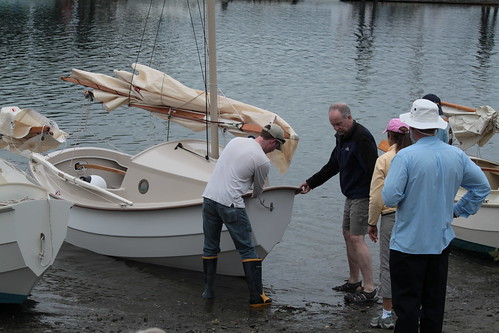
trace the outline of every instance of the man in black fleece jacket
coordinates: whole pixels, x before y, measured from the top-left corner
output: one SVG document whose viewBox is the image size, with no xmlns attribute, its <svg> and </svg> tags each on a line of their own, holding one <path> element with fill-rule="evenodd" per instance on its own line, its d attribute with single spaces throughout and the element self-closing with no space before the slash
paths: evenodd
<svg viewBox="0 0 499 333">
<path fill-rule="evenodd" d="M 329 108 L 329 120 L 336 132 L 336 145 L 327 164 L 318 172 L 301 184 L 302 194 L 308 193 L 312 189 L 321 185 L 339 172 L 341 192 L 346 196 L 343 219 L 343 231 L 350 273 L 349 277 L 344 284 L 334 287 L 333 290 L 349 292 L 345 297 L 346 301 L 356 302 L 375 301 L 377 297 L 373 281 L 372 260 L 370 251 L 365 241 L 365 235 L 368 231 L 368 217 L 370 184 L 377 156 L 377 149 L 375 141 L 371 133 L 363 126 L 353 119 L 348 105 L 343 103 L 336 103 Z M 364 284 L 362 287 L 361 274 L 364 280 Z"/>
</svg>

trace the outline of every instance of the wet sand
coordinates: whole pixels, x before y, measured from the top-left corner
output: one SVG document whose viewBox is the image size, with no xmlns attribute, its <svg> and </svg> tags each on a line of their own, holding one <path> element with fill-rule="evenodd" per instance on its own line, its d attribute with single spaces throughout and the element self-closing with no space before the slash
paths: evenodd
<svg viewBox="0 0 499 333">
<path fill-rule="evenodd" d="M 294 277 L 298 286 L 287 289 L 270 287 L 266 293 L 275 300 L 271 307 L 263 309 L 250 309 L 247 304 L 247 288 L 244 278 L 221 276 L 217 278 L 217 299 L 209 303 L 201 299 L 202 283 L 202 273 L 193 272 L 131 262 L 102 256 L 65 244 L 53 266 L 35 288 L 27 303 L 22 306 L 4 305 L 0 307 L 0 332 L 18 333 L 79 332 L 132 332 L 150 327 L 158 327 L 170 332 L 378 332 L 383 330 L 369 328 L 369 319 L 378 314 L 381 308 L 380 304 L 360 305 L 348 305 L 343 302 L 343 293 L 336 293 L 329 288 L 337 282 L 327 278 L 320 281 L 331 294 L 324 295 L 328 302 L 305 301 L 301 306 L 285 304 L 280 296 L 285 292 L 287 299 L 305 299 L 306 290 L 299 289 L 300 276 Z M 444 332 L 499 332 L 499 304 L 497 294 L 499 278 L 499 264 L 454 252 L 450 260 L 447 303 Z M 266 286 L 271 286 L 272 281 L 263 281 Z"/>
</svg>

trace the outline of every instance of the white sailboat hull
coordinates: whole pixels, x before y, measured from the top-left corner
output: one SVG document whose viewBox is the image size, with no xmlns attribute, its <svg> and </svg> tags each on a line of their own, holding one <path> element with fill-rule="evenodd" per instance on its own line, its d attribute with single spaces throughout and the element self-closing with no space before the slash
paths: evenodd
<svg viewBox="0 0 499 333">
<path fill-rule="evenodd" d="M 468 218 L 456 218 L 452 223 L 453 228 L 456 235 L 456 238 L 467 242 L 494 249 L 499 247 L 499 219 L 498 210 L 499 206 L 497 204 L 494 206 L 487 206 L 485 205 L 481 207 L 478 213 Z"/>
<path fill-rule="evenodd" d="M 46 191 L 28 181 L 26 177 L 11 165 L 0 160 L 0 303 L 23 303 L 27 298 L 41 277 L 53 263 L 66 236 L 68 217 L 71 204 L 62 200 L 50 200 Z"/>
<path fill-rule="evenodd" d="M 130 259 L 136 261 L 197 271 L 202 271 L 203 232 L 201 215 L 202 211 L 201 199 L 199 204 L 193 206 L 147 211 L 105 211 L 75 206 L 72 210 L 66 242 L 105 255 Z M 266 201 L 272 202 L 275 208 L 273 212 L 261 206 L 258 200 L 247 198 L 246 203 L 254 234 L 254 240 L 259 254 L 263 259 L 281 239 L 291 219 L 292 206 L 294 197 L 294 189 L 276 187 L 267 190 L 262 196 Z M 223 228 L 221 239 L 218 273 L 228 275 L 243 275 L 240 256 L 236 250 L 227 230 Z"/>
<path fill-rule="evenodd" d="M 458 241 L 461 245 L 461 247 L 480 252 L 488 252 L 495 248 L 499 248 L 499 164 L 491 161 L 475 157 L 470 157 L 474 162 L 481 167 L 488 179 L 492 190 L 476 214 L 466 218 L 457 218 L 453 220 L 452 225 Z M 466 190 L 460 188 L 456 196 L 456 202 L 466 193 Z"/>
<path fill-rule="evenodd" d="M 202 193 L 216 162 L 192 153 L 206 146 L 200 141 L 182 141 L 183 150 L 178 148 L 178 142 L 171 142 L 158 145 L 136 155 L 132 156 L 104 149 L 82 148 L 64 150 L 48 156 L 47 160 L 59 169 L 76 177 L 84 176 L 89 174 L 98 175 L 104 179 L 110 192 L 132 202 L 129 206 L 114 198 L 71 183 L 49 174 L 43 164 L 31 162 L 31 171 L 36 179 L 56 197 L 76 202 L 70 216 L 66 242 L 100 254 L 143 262 L 197 271 L 202 271 L 203 230 L 202 225 Z M 261 197 L 263 206 L 258 199 L 245 198 L 246 207 L 252 226 L 255 246 L 263 259 L 281 239 L 291 219 L 294 198 L 297 187 L 267 187 Z M 228 233 L 224 227 L 221 238 L 218 274 L 243 275 L 241 260 Z M 75 170 L 78 164 L 107 166 L 124 171 L 120 174 L 107 170 L 89 169 Z M 139 184 L 145 178 L 150 186 L 146 193 L 140 193 Z M 273 209 L 264 208 L 271 204 Z"/>
<path fill-rule="evenodd" d="M 458 218 L 453 220 L 452 224 L 456 237 L 453 243 L 456 247 L 483 253 L 487 253 L 499 247 L 499 163 L 481 158 L 469 156 L 482 170 L 488 179 L 492 192 L 488 195 L 483 204 L 476 214 L 466 218 Z M 477 109 L 446 102 L 442 102 L 442 109 L 444 114 L 449 120 L 453 134 L 459 144 L 459 148 L 465 150 L 476 144 L 480 146 L 484 145 L 498 130 L 497 118 L 497 112 L 489 106 L 483 106 Z M 460 188 L 455 198 L 456 203 L 466 193 L 466 189 Z"/>
</svg>

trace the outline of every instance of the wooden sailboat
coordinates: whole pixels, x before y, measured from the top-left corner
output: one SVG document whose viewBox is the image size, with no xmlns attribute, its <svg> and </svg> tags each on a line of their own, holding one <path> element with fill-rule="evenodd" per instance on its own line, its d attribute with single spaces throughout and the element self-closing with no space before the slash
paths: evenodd
<svg viewBox="0 0 499 333">
<path fill-rule="evenodd" d="M 479 253 L 488 254 L 499 248 L 499 163 L 475 156 L 469 156 L 480 167 L 485 174 L 491 187 L 491 192 L 487 197 L 477 213 L 467 218 L 457 218 L 453 220 L 452 225 L 456 236 L 452 244 L 457 247 Z M 483 146 L 499 129 L 499 121 L 497 112 L 490 107 L 484 106 L 476 109 L 452 103 L 442 102 L 442 110 L 449 120 L 452 130 L 462 149 L 466 149 L 476 145 Z M 460 188 L 455 198 L 456 202 L 466 193 L 465 189 Z"/>
<path fill-rule="evenodd" d="M 453 241 L 453 245 L 463 249 L 481 253 L 488 254 L 499 248 L 499 163 L 498 163 L 475 157 L 470 157 L 482 170 L 486 175 L 492 190 L 477 213 L 467 218 L 457 218 L 453 220 L 452 224 L 456 237 Z M 467 191 L 460 187 L 455 200 L 459 200 Z"/>
<path fill-rule="evenodd" d="M 269 157 L 281 171 L 287 170 L 299 138 L 288 123 L 275 114 L 243 103 L 217 96 L 216 79 L 216 61 L 214 29 L 214 0 L 208 0 L 208 12 L 210 71 L 210 94 L 186 87 L 166 74 L 142 65 L 133 64 L 134 73 L 115 71 L 117 78 L 73 69 L 70 77 L 64 79 L 93 88 L 92 96 L 111 110 L 121 105 L 139 107 L 176 122 L 193 130 L 205 130 L 208 123 L 211 128 L 210 148 L 207 153 L 207 142 L 200 140 L 179 140 L 158 144 L 132 156 L 114 150 L 89 147 L 72 148 L 53 152 L 47 155 L 33 154 L 30 164 L 31 174 L 55 197 L 75 202 L 70 217 L 66 242 L 101 254 L 184 269 L 202 271 L 202 251 L 203 237 L 201 209 L 202 205 L 202 193 L 218 158 L 218 129 L 223 128 L 236 135 L 257 135 L 261 127 L 269 123 L 277 123 L 284 129 L 288 138 L 282 152 Z M 244 199 L 251 222 L 257 251 L 263 259 L 281 239 L 291 219 L 296 186 L 267 186 L 259 200 L 250 199 L 250 194 Z M 243 275 L 240 258 L 225 227 L 221 236 L 221 249 L 218 273 L 230 275 Z M 206 104 L 210 105 L 210 115 L 206 115 Z"/>
</svg>

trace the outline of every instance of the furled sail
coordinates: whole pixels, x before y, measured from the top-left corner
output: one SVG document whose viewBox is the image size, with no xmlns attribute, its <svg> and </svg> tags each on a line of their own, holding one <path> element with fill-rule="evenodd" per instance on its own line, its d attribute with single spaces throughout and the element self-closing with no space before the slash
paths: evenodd
<svg viewBox="0 0 499 333">
<path fill-rule="evenodd" d="M 124 105 L 141 108 L 153 112 L 156 116 L 173 121 L 194 131 L 206 130 L 206 123 L 210 121 L 206 114 L 208 102 L 204 91 L 193 89 L 186 86 L 164 73 L 144 65 L 138 64 L 132 64 L 135 73 L 124 71 L 114 70 L 116 77 L 74 69 L 69 77 L 62 77 L 63 80 L 93 88 L 92 94 L 95 99 L 104 104 L 107 111 L 111 111 Z M 289 124 L 275 113 L 222 96 L 218 96 L 218 126 L 237 136 L 258 135 L 263 126 L 274 122 L 284 129 L 286 140 L 282 152 L 278 151 L 271 153 L 269 157 L 281 173 L 285 172 L 289 167 L 298 143 L 298 135 Z"/>
<path fill-rule="evenodd" d="M 466 150 L 476 144 L 481 147 L 489 141 L 495 133 L 499 132 L 499 121 L 498 112 L 489 106 L 483 106 L 473 111 L 471 110 L 466 110 L 462 111 L 458 108 L 452 109 L 445 108 L 445 104 L 441 103 L 444 105 L 443 111 L 448 118 L 449 124 L 455 137 L 459 142 L 459 146 L 462 150 Z"/>
<path fill-rule="evenodd" d="M 20 153 L 26 150 L 40 153 L 58 147 L 61 143 L 65 142 L 68 135 L 66 132 L 60 130 L 58 126 L 54 121 L 49 119 L 32 109 L 21 109 L 16 106 L 9 106 L 7 107 L 2 107 L 0 111 L 0 148 L 6 148 L 15 153 Z"/>
</svg>

